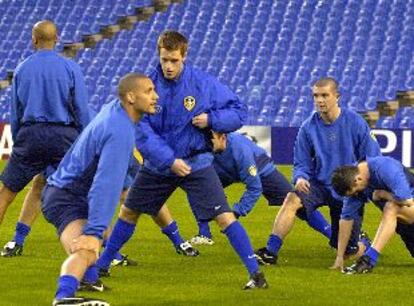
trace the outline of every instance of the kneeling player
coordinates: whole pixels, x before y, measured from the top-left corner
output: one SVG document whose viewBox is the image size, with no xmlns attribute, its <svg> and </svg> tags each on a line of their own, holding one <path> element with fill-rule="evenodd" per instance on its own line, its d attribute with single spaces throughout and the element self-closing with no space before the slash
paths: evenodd
<svg viewBox="0 0 414 306">
<path fill-rule="evenodd" d="M 344 203 L 341 217 L 339 235 L 337 257 L 335 263 L 335 267 L 342 267 L 344 250 L 349 237 L 355 214 L 364 204 L 368 196 L 374 201 L 386 201 L 383 210 L 381 223 L 378 229 L 375 238 L 371 246 L 365 251 L 364 255 L 360 258 L 351 266 L 344 269 L 343 272 L 349 274 L 366 273 L 371 271 L 377 263 L 378 257 L 385 246 L 396 231 L 397 222 L 408 224 L 414 224 L 414 203 L 413 199 L 414 189 L 414 175 L 403 167 L 401 163 L 390 157 L 375 157 L 359 163 L 355 166 L 343 166 L 335 170 L 332 176 L 332 184 L 337 193 L 347 197 Z"/>
</svg>

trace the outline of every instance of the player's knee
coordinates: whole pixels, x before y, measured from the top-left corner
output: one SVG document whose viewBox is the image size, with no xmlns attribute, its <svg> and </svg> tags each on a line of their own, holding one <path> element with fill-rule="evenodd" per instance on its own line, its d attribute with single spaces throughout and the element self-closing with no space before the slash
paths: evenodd
<svg viewBox="0 0 414 306">
<path fill-rule="evenodd" d="M 129 223 L 136 223 L 140 214 L 124 205 L 122 205 L 120 210 L 119 217 L 121 219 Z"/>
<path fill-rule="evenodd" d="M 92 251 L 83 249 L 76 252 L 77 256 L 79 256 L 85 263 L 88 267 L 92 265 L 96 262 L 98 258 L 96 253 Z"/>
<path fill-rule="evenodd" d="M 42 191 L 46 183 L 46 182 L 45 178 L 41 175 L 39 175 L 41 174 L 37 175 L 33 178 L 32 193 L 34 193 L 40 197 Z"/>
<path fill-rule="evenodd" d="M 392 218 L 396 218 L 398 213 L 398 208 L 397 204 L 396 204 L 392 202 L 387 202 L 385 206 L 384 205 L 383 214 L 383 218 L 385 219 Z"/>
<path fill-rule="evenodd" d="M 225 212 L 227 213 L 223 213 L 217 216 L 216 216 L 215 220 L 220 228 L 222 230 L 223 230 L 229 226 L 229 225 L 235 221 L 236 221 L 236 219 L 233 213 L 229 212 Z"/>
<path fill-rule="evenodd" d="M 10 204 L 13 200 L 16 197 L 17 193 L 12 191 L 11 189 L 6 186 L 7 185 L 2 184 L 0 188 L 0 198 L 8 204 Z"/>
<path fill-rule="evenodd" d="M 291 211 L 295 213 L 301 208 L 303 207 L 303 206 L 299 197 L 294 192 L 290 192 L 285 199 L 283 203 L 282 207 L 284 210 Z"/>
</svg>

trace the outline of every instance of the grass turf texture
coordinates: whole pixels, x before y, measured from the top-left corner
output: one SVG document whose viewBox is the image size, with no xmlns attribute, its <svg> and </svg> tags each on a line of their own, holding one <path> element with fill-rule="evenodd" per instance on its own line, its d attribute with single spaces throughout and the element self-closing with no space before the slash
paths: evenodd
<svg viewBox="0 0 414 306">
<path fill-rule="evenodd" d="M 309 228 L 304 222 L 297 220 L 280 253 L 278 265 L 263 268 L 270 286 L 268 290 L 244 291 L 240 290 L 248 279 L 245 269 L 216 225 L 211 224 L 216 245 L 199 247 L 201 255 L 195 259 L 176 254 L 171 244 L 148 216 L 140 220 L 137 230 L 122 252 L 139 261 L 138 267 L 116 267 L 112 269 L 112 277 L 103 280 L 113 290 L 103 293 L 80 293 L 80 295 L 100 297 L 115 305 L 234 305 L 345 305 L 355 304 L 388 305 L 392 304 L 413 305 L 412 288 L 414 263 L 397 235 L 386 248 L 373 274 L 350 276 L 327 269 L 334 262 L 335 254 L 328 246 L 327 239 Z M 61 264 L 66 257 L 58 241 L 53 227 L 40 216 L 27 240 L 23 256 L 14 258 L 0 258 L 0 305 L 51 305 Z M 278 208 L 269 207 L 262 197 L 252 213 L 241 221 L 248 231 L 255 248 L 265 246 Z M 197 228 L 183 192 L 178 190 L 170 199 L 168 203 L 184 237 L 188 239 L 197 232 Z M 16 221 L 25 194 L 26 188 L 10 207 L 0 230 L 0 244 L 5 243 L 12 238 Z M 380 219 L 379 211 L 372 205 L 367 205 L 364 227 L 373 238 Z M 234 185 L 226 190 L 230 203 L 237 201 L 243 191 L 242 185 Z M 279 167 L 290 178 L 291 167 Z M 328 211 L 323 207 L 322 212 L 328 217 Z"/>
</svg>

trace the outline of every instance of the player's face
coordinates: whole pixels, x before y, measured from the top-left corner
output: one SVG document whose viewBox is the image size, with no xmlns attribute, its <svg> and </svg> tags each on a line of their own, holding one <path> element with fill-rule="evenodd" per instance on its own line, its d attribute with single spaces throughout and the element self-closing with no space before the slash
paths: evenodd
<svg viewBox="0 0 414 306">
<path fill-rule="evenodd" d="M 163 74 L 166 79 L 173 80 L 178 78 L 183 68 L 184 62 L 186 58 L 186 57 L 182 55 L 180 50 L 170 51 L 164 48 L 162 48 L 161 47 L 159 56 L 160 58 L 160 63 L 162 68 Z"/>
<path fill-rule="evenodd" d="M 157 102 L 159 98 L 155 90 L 153 82 L 149 79 L 141 79 L 137 80 L 137 84 L 136 88 L 132 93 L 132 99 L 135 112 L 142 113 L 154 114 L 156 111 Z"/>
<path fill-rule="evenodd" d="M 317 111 L 321 114 L 328 114 L 335 110 L 337 108 L 338 104 L 339 95 L 335 88 L 334 88 L 330 85 L 326 85 L 328 86 L 322 86 L 320 87 L 314 86 L 312 90 L 313 90 L 313 95 L 314 101 Z"/>
<path fill-rule="evenodd" d="M 211 138 L 213 145 L 213 152 L 218 153 L 222 152 L 226 149 L 227 145 L 227 136 L 224 134 L 218 134 L 213 132 L 212 139 Z"/>
<path fill-rule="evenodd" d="M 355 178 L 355 180 L 351 190 L 348 191 L 346 195 L 348 196 L 352 196 L 356 195 L 366 189 L 367 185 L 368 185 L 368 181 L 358 174 Z"/>
</svg>

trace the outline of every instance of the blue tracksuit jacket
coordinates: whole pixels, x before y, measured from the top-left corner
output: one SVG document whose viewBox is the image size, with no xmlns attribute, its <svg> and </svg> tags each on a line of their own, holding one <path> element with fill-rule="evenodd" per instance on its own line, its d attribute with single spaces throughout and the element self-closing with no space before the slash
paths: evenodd
<svg viewBox="0 0 414 306">
<path fill-rule="evenodd" d="M 330 180 L 332 172 L 339 166 L 350 164 L 366 158 L 368 156 L 376 156 L 381 155 L 378 143 L 371 137 L 369 127 L 362 117 L 350 110 L 341 107 L 341 113 L 337 120 L 331 124 L 327 124 L 322 120 L 317 112 L 313 113 L 303 124 L 298 133 L 294 148 L 294 160 L 293 183 L 296 183 L 297 179 L 301 177 L 308 180 L 312 179 L 332 190 Z"/>
<path fill-rule="evenodd" d="M 10 121 L 13 140 L 15 140 L 20 127 L 25 124 L 29 124 L 39 122 L 46 122 L 57 123 L 67 125 L 74 125 L 81 130 L 88 124 L 91 118 L 88 105 L 88 99 L 87 92 L 82 73 L 79 66 L 74 62 L 61 56 L 56 52 L 52 50 L 39 50 L 24 61 L 16 68 L 13 79 L 12 86 L 12 96 Z"/>
<path fill-rule="evenodd" d="M 107 228 L 111 221 L 120 196 L 134 147 L 135 130 L 136 126 L 129 117 L 119 101 L 113 101 L 103 107 L 100 112 L 83 131 L 62 160 L 56 172 L 48 178 L 48 184 L 66 189 L 75 194 L 87 197 L 89 208 L 88 220 L 83 230 L 84 234 L 93 235 L 101 238 L 103 231 Z"/>
<path fill-rule="evenodd" d="M 243 182 L 246 186 L 246 190 L 238 202 L 233 206 L 233 210 L 239 215 L 244 216 L 250 212 L 259 198 L 262 192 L 262 188 L 261 177 L 265 177 L 275 170 L 275 166 L 272 161 L 267 155 L 266 151 L 255 144 L 244 136 L 236 132 L 227 134 L 227 148 L 222 153 L 214 154 L 214 158 L 213 165 L 224 187 L 236 182 Z"/>
<path fill-rule="evenodd" d="M 184 159 L 192 168 L 192 172 L 211 165 L 213 158 L 211 152 L 211 146 L 208 131 L 210 129 L 221 132 L 231 132 L 241 127 L 247 117 L 247 108 L 230 89 L 208 74 L 186 64 L 181 74 L 177 80 L 165 80 L 160 66 L 150 75 L 159 96 L 158 105 L 158 111 L 155 115 L 145 116 L 138 125 L 138 130 L 136 138 L 136 145 L 144 157 L 144 167 L 154 172 L 165 175 L 172 175 L 170 168 L 176 158 Z M 192 125 L 192 118 L 204 112 L 208 114 L 209 122 L 208 129 L 200 129 Z"/>
<path fill-rule="evenodd" d="M 380 157 L 367 158 L 368 167 L 370 176 L 368 185 L 366 190 L 365 190 L 359 195 L 345 198 L 341 216 L 342 219 L 353 219 L 357 217 L 358 211 L 362 205 L 363 205 L 367 202 L 367 198 L 371 198 L 374 191 L 380 189 L 385 190 L 393 194 L 393 196 L 396 200 L 401 201 L 413 198 L 414 194 L 414 175 L 406 170 L 400 162 L 390 157 L 386 157 L 378 156 Z"/>
</svg>

